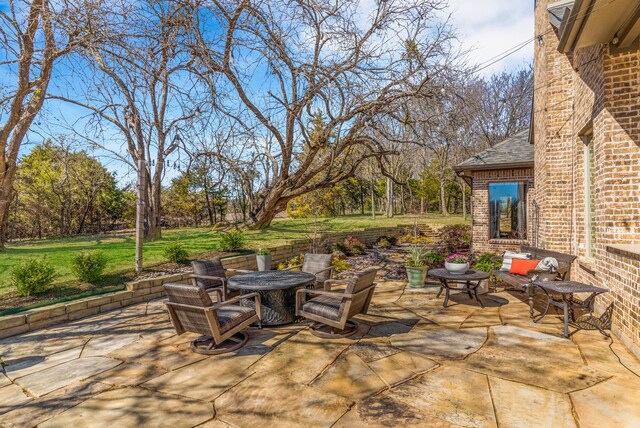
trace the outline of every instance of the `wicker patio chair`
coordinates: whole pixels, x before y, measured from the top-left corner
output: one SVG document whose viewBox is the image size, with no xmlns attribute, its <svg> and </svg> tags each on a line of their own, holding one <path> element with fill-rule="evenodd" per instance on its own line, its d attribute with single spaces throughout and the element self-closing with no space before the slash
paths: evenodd
<svg viewBox="0 0 640 428">
<path fill-rule="evenodd" d="M 304 289 L 298 290 L 296 294 L 296 314 L 303 317 L 316 322 L 311 327 L 312 334 L 324 338 L 348 337 L 358 331 L 358 325 L 351 318 L 359 314 L 366 314 L 377 284 L 373 282 L 378 269 L 371 269 L 360 273 L 347 280 L 326 280 L 324 291 Z M 331 290 L 334 285 L 344 285 L 344 289 L 333 291 Z M 306 301 L 307 295 L 317 296 Z"/>
<path fill-rule="evenodd" d="M 244 273 L 251 272 L 247 270 L 233 269 L 225 269 L 219 257 L 212 258 L 214 259 L 200 260 L 195 260 L 191 262 L 193 273 L 190 277 L 191 277 L 193 285 L 204 289 L 210 291 L 213 289 L 219 289 L 221 292 L 221 299 L 218 301 L 223 301 L 227 299 L 228 292 L 227 287 L 227 272 Z"/>
<path fill-rule="evenodd" d="M 297 268 L 301 269 L 301 271 L 314 274 L 316 278 L 314 285 L 316 289 L 324 287 L 324 281 L 331 279 L 333 272 L 333 267 L 331 263 L 332 255 L 330 254 L 316 254 L 308 253 L 304 255 L 304 262 L 300 265 L 290 267 L 284 270 L 289 270 Z"/>
<path fill-rule="evenodd" d="M 202 354 L 211 355 L 234 351 L 244 346 L 249 338 L 241 330 L 256 322 L 261 326 L 261 311 L 260 298 L 257 293 L 251 293 L 222 302 L 221 290 L 216 287 L 215 292 L 219 294 L 220 302 L 213 303 L 207 291 L 203 288 L 189 284 L 181 284 L 169 283 L 163 285 L 168 297 L 166 303 L 172 323 L 178 335 L 188 332 L 198 333 L 202 335 L 190 343 L 192 351 Z M 237 304 L 241 299 L 255 298 L 255 308 L 244 307 Z"/>
</svg>

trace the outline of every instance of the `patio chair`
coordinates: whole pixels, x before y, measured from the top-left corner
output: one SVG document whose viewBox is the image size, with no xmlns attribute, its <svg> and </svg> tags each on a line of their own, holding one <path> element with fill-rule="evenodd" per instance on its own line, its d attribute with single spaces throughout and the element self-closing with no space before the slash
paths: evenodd
<svg viewBox="0 0 640 428">
<path fill-rule="evenodd" d="M 312 334 L 324 338 L 348 337 L 358 331 L 358 325 L 351 318 L 359 314 L 366 314 L 377 284 L 373 282 L 378 269 L 372 269 L 359 273 L 347 280 L 325 280 L 325 291 L 305 289 L 298 290 L 296 294 L 296 314 L 315 322 L 311 327 Z M 344 289 L 332 291 L 333 285 L 344 285 Z M 307 295 L 315 296 L 306 302 Z"/>
<path fill-rule="evenodd" d="M 308 253 L 304 255 L 304 262 L 300 265 L 290 267 L 284 270 L 290 270 L 295 268 L 299 268 L 304 272 L 311 273 L 316 276 L 316 280 L 313 286 L 317 289 L 323 287 L 325 281 L 331 279 L 333 272 L 333 267 L 331 263 L 332 255 L 330 254 L 316 254 Z"/>
<path fill-rule="evenodd" d="M 188 332 L 197 333 L 202 335 L 191 342 L 191 351 L 207 355 L 214 355 L 234 351 L 244 346 L 249 338 L 241 330 L 256 322 L 261 326 L 261 311 L 260 298 L 257 293 L 250 293 L 222 302 L 221 290 L 216 287 L 215 291 L 220 295 L 219 303 L 213 303 L 208 293 L 203 288 L 189 284 L 168 283 L 163 285 L 169 300 L 165 302 L 168 309 L 171 321 L 178 335 Z M 241 299 L 255 298 L 255 308 L 244 307 L 237 304 Z"/>
<path fill-rule="evenodd" d="M 194 273 L 190 276 L 192 280 L 192 284 L 208 291 L 215 289 L 221 290 L 221 302 L 227 299 L 228 292 L 227 287 L 227 272 L 243 273 L 252 272 L 248 270 L 232 269 L 225 269 L 219 257 L 212 258 L 214 259 L 198 260 L 192 261 L 191 264 Z"/>
</svg>

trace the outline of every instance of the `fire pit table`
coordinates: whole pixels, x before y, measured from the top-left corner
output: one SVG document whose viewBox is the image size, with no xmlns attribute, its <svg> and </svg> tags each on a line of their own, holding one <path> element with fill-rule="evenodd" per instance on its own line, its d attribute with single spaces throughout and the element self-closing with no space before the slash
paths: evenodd
<svg viewBox="0 0 640 428">
<path fill-rule="evenodd" d="M 301 288 L 314 288 L 315 276 L 310 273 L 294 271 L 276 271 L 260 271 L 236 275 L 228 279 L 228 289 L 240 291 L 240 295 L 256 292 L 260 295 L 262 307 L 262 322 L 263 326 L 287 324 L 295 321 L 295 295 L 297 290 Z M 241 306 L 253 307 L 254 303 L 252 299 L 245 299 L 241 301 Z"/>
</svg>

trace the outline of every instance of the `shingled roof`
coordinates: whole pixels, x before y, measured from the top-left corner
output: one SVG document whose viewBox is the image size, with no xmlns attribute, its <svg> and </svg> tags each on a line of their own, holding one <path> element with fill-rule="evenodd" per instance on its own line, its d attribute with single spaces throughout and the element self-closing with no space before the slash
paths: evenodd
<svg viewBox="0 0 640 428">
<path fill-rule="evenodd" d="M 529 130 L 523 130 L 509 138 L 482 152 L 466 160 L 453 168 L 457 171 L 492 170 L 532 167 L 534 162 L 534 147 L 529 141 Z"/>
</svg>

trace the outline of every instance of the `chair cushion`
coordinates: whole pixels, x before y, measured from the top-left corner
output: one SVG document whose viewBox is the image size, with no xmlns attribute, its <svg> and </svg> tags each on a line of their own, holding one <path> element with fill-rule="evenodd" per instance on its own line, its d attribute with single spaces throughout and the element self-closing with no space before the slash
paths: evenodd
<svg viewBox="0 0 640 428">
<path fill-rule="evenodd" d="M 335 321 L 339 320 L 341 312 L 342 299 L 334 298 L 327 296 L 318 296 L 308 301 L 303 305 L 302 310 L 309 313 L 330 319 Z"/>
<path fill-rule="evenodd" d="M 536 268 L 540 262 L 540 260 L 527 260 L 517 259 L 513 258 L 511 266 L 509 273 L 521 275 L 526 276 L 527 272 Z"/>
<path fill-rule="evenodd" d="M 236 305 L 231 305 L 225 306 L 216 309 L 216 313 L 221 330 L 221 332 L 225 332 L 244 321 L 249 319 L 256 314 L 255 309 Z"/>
</svg>

